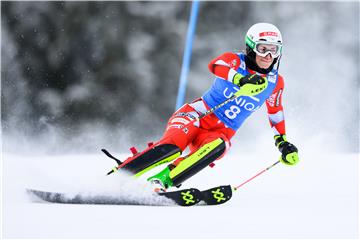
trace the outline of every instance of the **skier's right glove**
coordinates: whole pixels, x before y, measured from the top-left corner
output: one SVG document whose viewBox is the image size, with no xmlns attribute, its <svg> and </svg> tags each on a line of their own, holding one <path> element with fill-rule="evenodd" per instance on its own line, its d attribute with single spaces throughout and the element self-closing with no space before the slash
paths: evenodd
<svg viewBox="0 0 360 240">
<path fill-rule="evenodd" d="M 298 154 L 298 150 L 295 145 L 292 144 L 286 140 L 286 136 L 284 135 L 276 135 L 274 136 L 275 142 L 275 144 L 278 148 L 282 155 L 281 154 L 280 161 L 283 163 L 287 165 L 294 165 L 298 163 L 299 159 Z"/>
<path fill-rule="evenodd" d="M 256 74 L 249 74 L 245 76 L 239 73 L 236 73 L 233 78 L 233 83 L 239 86 L 241 90 L 241 95 L 250 96 L 252 96 L 258 94 L 264 90 L 265 90 L 268 84 L 268 83 L 267 79 Z"/>
</svg>

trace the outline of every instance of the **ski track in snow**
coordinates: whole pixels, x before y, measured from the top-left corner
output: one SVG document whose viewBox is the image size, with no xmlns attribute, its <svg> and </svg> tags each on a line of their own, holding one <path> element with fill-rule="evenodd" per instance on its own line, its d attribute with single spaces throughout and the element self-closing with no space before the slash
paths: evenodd
<svg viewBox="0 0 360 240">
<path fill-rule="evenodd" d="M 27 156 L 23 156 L 3 153 L 3 238 L 156 238 L 160 239 L 179 238 L 306 238 L 358 238 L 358 154 L 337 154 L 301 155 L 301 162 L 297 166 L 289 167 L 280 164 L 247 184 L 234 193 L 232 199 L 227 203 L 217 206 L 177 207 L 169 200 L 155 196 L 146 182 L 147 175 L 135 181 L 123 174 L 118 173 L 108 176 L 104 175 L 116 164 L 102 155 Z M 214 169 L 208 168 L 187 181 L 182 187 L 196 187 L 202 190 L 219 185 L 228 184 L 237 185 L 273 163 L 268 159 L 277 159 L 277 154 L 236 155 L 231 153 L 217 163 Z M 33 196 L 26 194 L 25 188 L 30 188 L 47 191 L 65 192 L 71 196 L 78 194 L 87 195 L 105 195 L 167 205 L 161 206 L 97 205 L 55 204 L 43 202 Z"/>
</svg>

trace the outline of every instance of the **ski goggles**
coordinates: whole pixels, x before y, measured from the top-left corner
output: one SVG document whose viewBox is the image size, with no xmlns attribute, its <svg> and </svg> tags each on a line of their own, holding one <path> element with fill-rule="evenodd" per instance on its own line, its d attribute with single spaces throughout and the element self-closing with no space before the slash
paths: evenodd
<svg viewBox="0 0 360 240">
<path fill-rule="evenodd" d="M 256 42 L 254 47 L 253 50 L 255 53 L 262 57 L 266 57 L 269 54 L 269 52 L 272 57 L 273 58 L 277 58 L 281 53 L 282 45 L 280 44 L 272 43 L 260 42 Z"/>
</svg>

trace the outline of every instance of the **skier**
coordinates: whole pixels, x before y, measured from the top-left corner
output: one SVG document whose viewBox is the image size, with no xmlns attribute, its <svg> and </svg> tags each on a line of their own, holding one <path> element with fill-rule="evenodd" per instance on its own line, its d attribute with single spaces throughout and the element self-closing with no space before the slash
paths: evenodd
<svg viewBox="0 0 360 240">
<path fill-rule="evenodd" d="M 152 168 L 161 164 L 173 161 L 161 171 L 147 180 L 155 184 L 160 184 L 162 191 L 173 186 L 179 186 L 183 182 L 209 165 L 212 166 L 214 161 L 223 157 L 231 145 L 230 140 L 248 116 L 259 108 L 266 102 L 269 121 L 274 133 L 275 144 L 281 153 L 280 162 L 291 166 L 299 161 L 297 148 L 286 139 L 285 125 L 282 101 L 282 95 L 284 87 L 283 77 L 277 73 L 282 52 L 282 36 L 277 27 L 268 23 L 258 23 L 250 27 L 245 37 L 246 52 L 237 53 L 227 52 L 213 59 L 208 65 L 210 72 L 215 75 L 215 80 L 211 87 L 202 97 L 184 105 L 173 114 L 169 120 L 165 132 L 160 140 L 140 153 L 133 151 L 134 155 L 130 157 L 119 167 L 136 175 L 140 175 Z M 195 123 L 188 124 L 210 109 L 215 107 L 228 99 L 241 89 L 246 87 L 250 89 L 248 94 L 244 94 L 231 101 Z M 185 156 L 180 156 L 188 146 L 191 152 Z"/>
</svg>

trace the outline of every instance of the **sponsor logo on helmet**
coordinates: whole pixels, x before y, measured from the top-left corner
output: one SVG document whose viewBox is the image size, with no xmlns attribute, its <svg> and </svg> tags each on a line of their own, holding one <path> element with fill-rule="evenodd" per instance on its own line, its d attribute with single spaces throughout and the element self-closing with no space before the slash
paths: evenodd
<svg viewBox="0 0 360 240">
<path fill-rule="evenodd" d="M 278 33 L 274 32 L 266 31 L 268 32 L 263 32 L 259 33 L 260 38 L 261 37 L 268 36 L 273 36 L 278 37 Z"/>
</svg>

